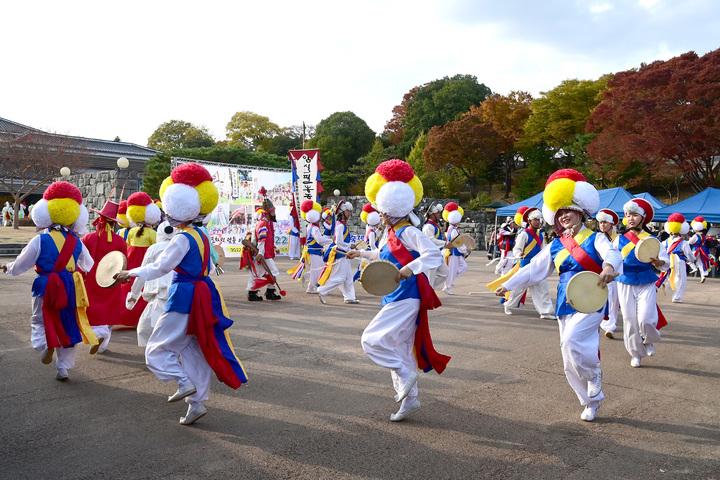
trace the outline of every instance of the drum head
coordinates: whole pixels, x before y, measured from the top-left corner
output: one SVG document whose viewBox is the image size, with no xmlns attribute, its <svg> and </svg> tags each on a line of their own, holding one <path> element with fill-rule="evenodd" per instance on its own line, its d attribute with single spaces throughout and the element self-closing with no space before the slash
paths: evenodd
<svg viewBox="0 0 720 480">
<path fill-rule="evenodd" d="M 356 243 L 355 249 L 359 251 L 363 251 L 368 249 L 368 244 L 364 241 L 366 240 L 360 240 L 360 241 Z"/>
<path fill-rule="evenodd" d="M 364 289 L 372 295 L 381 296 L 387 295 L 393 292 L 398 288 L 399 284 L 395 279 L 399 271 L 398 267 L 390 261 L 384 260 L 376 260 L 371 262 L 362 270 L 359 280 Z"/>
<path fill-rule="evenodd" d="M 597 285 L 599 280 L 599 275 L 593 272 L 587 271 L 583 271 L 573 276 L 568 283 L 566 291 L 567 303 L 578 312 L 587 314 L 596 312 L 602 308 L 606 303 L 608 299 L 608 291 L 607 287 L 603 288 Z"/>
<path fill-rule="evenodd" d="M 657 258 L 660 251 L 660 243 L 658 239 L 654 237 L 645 237 L 638 242 L 635 247 L 635 256 L 640 262 L 647 263 L 651 262 L 650 258 Z"/>
<path fill-rule="evenodd" d="M 458 248 L 464 245 L 464 239 L 462 235 L 463 234 L 461 234 L 456 237 L 450 242 L 453 248 Z"/>
<path fill-rule="evenodd" d="M 112 277 L 127 267 L 127 258 L 121 251 L 113 251 L 105 255 L 98 263 L 96 271 L 96 280 L 98 285 L 103 288 L 110 288 L 118 284 L 120 282 Z"/>
<path fill-rule="evenodd" d="M 216 265 L 221 267 L 224 265 L 226 257 L 225 252 L 223 248 L 215 244 L 214 248 L 217 253 L 218 253 L 219 257 L 219 258 Z"/>
<path fill-rule="evenodd" d="M 460 234 L 460 236 L 463 240 L 463 244 L 469 248 L 475 250 L 477 245 L 475 240 L 471 235 L 463 233 L 464 234 Z"/>
</svg>

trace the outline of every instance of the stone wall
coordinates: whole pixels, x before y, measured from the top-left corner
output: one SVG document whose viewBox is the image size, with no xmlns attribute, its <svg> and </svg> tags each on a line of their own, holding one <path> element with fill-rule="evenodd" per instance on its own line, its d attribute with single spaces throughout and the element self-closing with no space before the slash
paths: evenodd
<svg viewBox="0 0 720 480">
<path fill-rule="evenodd" d="M 473 211 L 464 209 L 464 215 L 463 220 L 459 226 L 460 233 L 467 233 L 475 238 L 478 250 L 486 250 L 486 245 L 495 226 L 495 211 Z M 364 235 L 365 231 L 365 225 L 360 219 L 360 213 L 367 200 L 365 196 L 328 196 L 326 205 L 331 206 L 342 200 L 353 204 L 353 214 L 350 218 L 348 224 L 351 235 Z M 450 202 L 454 202 L 458 203 L 458 199 L 423 199 L 416 210 L 427 207 L 428 205 L 440 203 L 444 205 Z"/>
<path fill-rule="evenodd" d="M 91 209 L 101 210 L 111 193 L 113 193 L 113 200 L 119 203 L 119 198 L 122 191 L 124 201 L 133 193 L 137 192 L 139 183 L 137 172 L 129 170 L 115 170 L 113 171 L 104 171 L 72 175 L 56 179 L 67 181 L 78 187 L 82 195 L 84 204 L 88 208 L 90 216 L 88 228 L 92 231 L 91 225 L 97 215 Z M 123 184 L 126 186 L 123 193 Z"/>
</svg>

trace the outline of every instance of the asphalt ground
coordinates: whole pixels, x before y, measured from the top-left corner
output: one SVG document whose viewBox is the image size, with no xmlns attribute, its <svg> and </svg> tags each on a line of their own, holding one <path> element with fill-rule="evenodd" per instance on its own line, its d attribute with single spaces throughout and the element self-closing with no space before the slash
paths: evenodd
<svg viewBox="0 0 720 480">
<path fill-rule="evenodd" d="M 555 479 L 720 479 L 720 331 L 719 326 L 720 280 L 690 278 L 685 304 L 674 304 L 660 292 L 659 303 L 670 323 L 665 329 L 655 357 L 644 359 L 642 368 L 632 368 L 618 328 L 615 340 L 600 338 L 605 398 L 594 423 L 579 420 L 582 409 L 563 375 L 557 321 L 541 320 L 530 305 L 508 317 L 484 285 L 496 277 L 482 252 L 469 256 L 469 270 L 457 280 L 454 297 L 439 293 L 444 305 L 429 315 L 436 350 L 453 357 L 444 374 L 421 374 L 419 385 L 422 408 L 402 422 L 389 422 L 389 415 L 397 410 L 389 372 L 371 362 L 360 348 L 360 333 L 379 309 L 380 298 L 371 296 L 356 284 L 360 305 L 345 305 L 338 290 L 330 294 L 326 306 L 283 273 L 279 281 L 288 294 L 279 301 L 247 302 L 245 290 L 248 273 L 237 271 L 237 261 L 228 260 L 225 276 L 216 277 L 235 323 L 229 334 L 250 378 L 237 392 L 213 379 L 207 415 L 190 427 L 178 424 L 186 409 L 185 403 L 165 403 L 177 386 L 159 382 L 147 369 L 134 330 L 114 331 L 107 353 L 91 356 L 82 345 L 68 382 L 55 381 L 55 365 L 44 365 L 29 343 L 30 287 L 34 274 L 0 278 L 0 399 L 0 479 L 91 478 L 408 479 L 540 478 Z M 277 260 L 281 273 L 296 263 L 284 258 Z M 553 301 L 557 276 L 549 279 Z"/>
</svg>

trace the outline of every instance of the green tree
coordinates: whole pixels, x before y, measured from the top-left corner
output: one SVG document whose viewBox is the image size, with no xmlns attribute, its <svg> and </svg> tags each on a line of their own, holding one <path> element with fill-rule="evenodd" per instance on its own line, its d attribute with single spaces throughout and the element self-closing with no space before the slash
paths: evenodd
<svg viewBox="0 0 720 480">
<path fill-rule="evenodd" d="M 399 144 L 399 151 L 403 158 L 407 155 L 419 136 L 423 133 L 427 133 L 433 126 L 441 126 L 467 112 L 471 106 L 479 104 L 491 95 L 492 91 L 483 84 L 479 84 L 476 77 L 471 75 L 456 75 L 450 78 L 446 77 L 412 89 L 409 93 L 404 96 L 402 104 L 393 110 L 394 116 L 386 128 L 386 132 L 390 132 L 389 127 L 398 135 L 397 129 L 402 129 L 402 140 Z"/>
<path fill-rule="evenodd" d="M 308 143 L 307 148 L 319 148 L 321 161 L 324 168 L 322 172 L 322 181 L 324 189 L 330 191 L 337 189 L 347 191 L 352 179 L 350 168 L 362 157 L 372 149 L 375 139 L 375 135 L 366 122 L 351 112 L 336 112 L 317 124 L 315 135 Z"/>
<path fill-rule="evenodd" d="M 355 165 L 351 166 L 349 171 L 350 175 L 351 183 L 348 190 L 351 195 L 364 195 L 364 190 L 365 180 L 373 174 L 378 165 L 384 161 L 394 158 L 394 146 L 385 144 L 381 138 L 376 138 L 370 151 L 365 155 L 358 159 Z"/>
<path fill-rule="evenodd" d="M 290 150 L 303 149 L 303 134 L 306 142 L 314 136 L 315 127 L 311 125 L 306 126 L 302 125 L 296 125 L 282 129 L 280 134 L 262 141 L 257 150 L 281 156 L 288 156 Z"/>
<path fill-rule="evenodd" d="M 149 138 L 147 143 L 147 147 L 159 150 L 167 150 L 177 148 L 189 148 L 208 147 L 213 146 L 215 142 L 211 134 L 207 130 L 205 126 L 197 127 L 188 122 L 177 120 L 171 120 L 160 125 Z"/>
<path fill-rule="evenodd" d="M 263 152 L 251 152 L 243 147 L 235 146 L 228 147 L 214 146 L 209 147 L 178 149 L 164 151 L 149 159 L 145 165 L 145 173 L 142 190 L 154 198 L 158 198 L 159 187 L 164 179 L 171 174 L 171 157 L 178 157 L 222 163 L 285 169 L 290 169 L 287 158 L 274 155 Z"/>
<path fill-rule="evenodd" d="M 413 168 L 416 174 L 423 184 L 424 196 L 428 198 L 453 198 L 458 197 L 459 193 L 465 185 L 465 179 L 456 173 L 453 167 L 449 166 L 446 168 L 435 171 L 428 171 L 425 167 L 423 156 L 423 152 L 427 143 L 427 135 L 421 134 L 407 157 L 407 161 Z"/>
<path fill-rule="evenodd" d="M 276 124 L 271 122 L 269 118 L 249 111 L 242 111 L 234 114 L 226 127 L 226 132 L 229 145 L 243 146 L 249 150 L 255 151 L 266 140 L 280 134 L 282 129 Z"/>
</svg>

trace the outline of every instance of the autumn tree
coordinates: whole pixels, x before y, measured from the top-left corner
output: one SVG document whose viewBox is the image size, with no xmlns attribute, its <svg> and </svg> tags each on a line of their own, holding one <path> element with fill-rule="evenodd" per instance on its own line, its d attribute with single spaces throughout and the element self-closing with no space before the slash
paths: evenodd
<svg viewBox="0 0 720 480">
<path fill-rule="evenodd" d="M 149 138 L 147 144 L 148 148 L 152 148 L 160 151 L 176 148 L 189 148 L 208 147 L 214 145 L 215 142 L 212 136 L 208 131 L 206 127 L 197 127 L 188 122 L 177 120 L 171 120 L 160 125 Z"/>
<path fill-rule="evenodd" d="M 486 85 L 477 83 L 477 77 L 470 75 L 456 75 L 450 78 L 446 77 L 412 89 L 403 98 L 403 102 L 393 109 L 393 117 L 388 123 L 385 128 L 386 135 L 390 135 L 395 139 L 402 138 L 398 143 L 400 155 L 404 158 L 422 133 L 427 133 L 433 126 L 441 126 L 449 121 L 456 120 L 462 114 L 467 112 L 472 105 L 477 105 L 486 99 L 492 92 Z"/>
<path fill-rule="evenodd" d="M 371 150 L 375 140 L 375 134 L 366 122 L 350 111 L 334 113 L 317 124 L 314 137 L 308 143 L 307 148 L 318 148 L 321 152 L 322 163 L 324 167 L 322 180 L 324 188 L 329 191 L 336 189 L 347 191 L 353 177 L 348 172 L 357 161 Z"/>
<path fill-rule="evenodd" d="M 63 167 L 67 167 L 76 174 L 82 171 L 86 160 L 92 157 L 94 153 L 89 147 L 87 141 L 78 138 L 33 131 L 24 134 L 13 138 L 0 140 L 0 170 L 3 174 L 0 178 L 0 183 L 12 196 L 14 200 L 13 229 L 19 228 L 18 217 L 18 211 L 22 202 L 31 194 L 44 186 L 53 179 L 60 176 L 60 171 Z"/>
<path fill-rule="evenodd" d="M 482 122 L 491 128 L 497 135 L 502 164 L 505 189 L 505 198 L 509 197 L 512 186 L 512 174 L 520 157 L 518 142 L 524 132 L 524 127 L 531 113 L 530 105 L 533 97 L 527 92 L 515 91 L 505 96 L 493 95 L 476 107 L 471 107 L 471 112 L 478 116 Z"/>
<path fill-rule="evenodd" d="M 424 194 L 425 198 L 453 198 L 458 197 L 466 182 L 462 175 L 458 175 L 454 168 L 449 165 L 436 171 L 429 171 L 425 166 L 425 162 L 423 156 L 423 152 L 427 143 L 427 135 L 422 134 L 417 140 L 407 157 L 407 161 L 413 168 L 416 174 L 423 184 Z"/>
<path fill-rule="evenodd" d="M 422 154 L 425 167 L 428 171 L 448 170 L 453 171 L 467 182 L 472 196 L 476 197 L 482 179 L 490 170 L 493 163 L 501 153 L 501 138 L 491 125 L 483 120 L 481 113 L 475 108 L 464 114 L 457 120 L 448 122 L 442 126 L 432 127 L 427 137 L 427 142 Z"/>
<path fill-rule="evenodd" d="M 630 168 L 638 168 L 638 162 L 646 174 L 652 177 L 666 175 L 667 169 L 675 169 L 682 173 L 696 191 L 718 184 L 720 144 L 720 49 L 700 57 L 692 51 L 666 61 L 657 61 L 648 65 L 644 64 L 638 69 L 617 73 L 609 83 L 602 100 L 591 116 L 587 130 L 598 135 L 588 145 L 593 171 L 599 176 L 605 177 L 611 181 Z"/>
<path fill-rule="evenodd" d="M 226 132 L 229 145 L 243 146 L 249 150 L 255 151 L 266 140 L 280 134 L 282 130 L 277 124 L 271 122 L 269 118 L 249 111 L 242 111 L 234 114 L 226 127 Z"/>
</svg>

